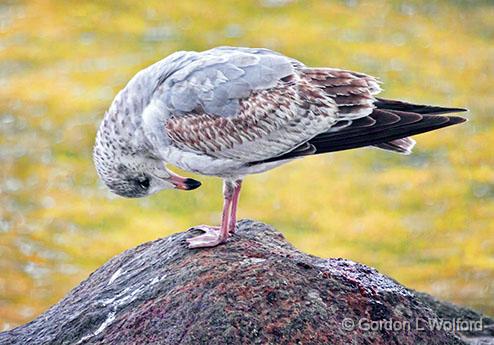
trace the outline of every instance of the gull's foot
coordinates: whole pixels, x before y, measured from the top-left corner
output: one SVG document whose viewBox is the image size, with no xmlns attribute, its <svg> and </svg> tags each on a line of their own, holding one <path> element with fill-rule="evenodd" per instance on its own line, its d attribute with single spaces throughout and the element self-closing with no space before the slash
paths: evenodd
<svg viewBox="0 0 494 345">
<path fill-rule="evenodd" d="M 204 234 L 193 237 L 186 240 L 189 248 L 198 248 L 213 247 L 225 242 L 226 242 L 228 235 L 224 236 L 221 231 L 220 227 L 204 225 L 200 225 L 198 226 L 194 226 L 188 230 L 195 229 L 204 231 Z"/>
</svg>

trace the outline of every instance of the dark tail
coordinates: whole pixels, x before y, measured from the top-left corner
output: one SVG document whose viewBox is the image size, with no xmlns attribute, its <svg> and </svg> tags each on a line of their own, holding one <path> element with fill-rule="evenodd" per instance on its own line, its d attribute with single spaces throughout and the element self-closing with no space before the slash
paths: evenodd
<svg viewBox="0 0 494 345">
<path fill-rule="evenodd" d="M 404 153 L 408 153 L 410 141 L 406 140 L 398 141 L 410 136 L 430 131 L 464 122 L 465 118 L 454 116 L 431 115 L 394 110 L 386 110 L 377 108 L 368 116 L 376 122 L 372 125 L 363 127 L 359 126 L 358 120 L 351 125 L 335 133 L 324 133 L 315 137 L 308 142 L 316 147 L 316 154 L 344 150 L 373 145 L 381 148 Z"/>
<path fill-rule="evenodd" d="M 376 102 L 374 103 L 378 109 L 402 111 L 423 114 L 435 115 L 467 111 L 466 109 L 460 108 L 451 108 L 434 106 L 413 104 L 401 101 L 378 98 Z M 406 137 L 406 138 L 397 139 L 392 141 L 380 144 L 374 145 L 379 148 L 404 154 L 410 154 L 415 144 L 414 140 Z"/>
<path fill-rule="evenodd" d="M 457 116 L 446 116 L 440 114 L 463 112 L 467 109 L 457 108 L 451 108 L 412 104 L 400 101 L 379 99 L 375 102 L 376 108 L 369 116 L 352 121 L 350 125 L 346 123 L 341 129 L 329 131 L 318 135 L 289 153 L 263 161 L 267 162 L 293 158 L 308 155 L 332 152 L 368 146 L 375 146 L 379 148 L 405 154 L 409 154 L 415 143 L 409 136 L 418 134 L 465 122 L 465 118 Z M 336 128 L 338 124 L 332 127 Z"/>
<path fill-rule="evenodd" d="M 384 99 L 382 98 L 377 98 L 377 101 L 373 103 L 378 109 L 393 110 L 409 112 L 421 114 L 433 114 L 437 115 L 442 114 L 464 112 L 468 109 L 460 108 L 452 108 L 435 106 L 414 104 L 409 103 L 401 101 Z"/>
</svg>

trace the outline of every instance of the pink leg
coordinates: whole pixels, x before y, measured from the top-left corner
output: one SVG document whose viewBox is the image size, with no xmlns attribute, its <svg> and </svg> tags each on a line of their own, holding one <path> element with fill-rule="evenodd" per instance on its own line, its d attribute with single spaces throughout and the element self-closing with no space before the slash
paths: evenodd
<svg viewBox="0 0 494 345">
<path fill-rule="evenodd" d="M 229 212 L 232 204 L 233 190 L 231 183 L 225 180 L 223 188 L 224 200 L 222 215 L 222 219 L 220 228 L 203 225 L 201 226 L 193 227 L 193 229 L 198 229 L 204 231 L 205 233 L 201 235 L 191 238 L 187 239 L 190 248 L 214 247 L 219 244 L 226 242 L 229 235 Z"/>
<path fill-rule="evenodd" d="M 234 182 L 235 184 L 232 199 L 232 203 L 230 216 L 229 223 L 229 233 L 231 234 L 235 233 L 236 229 L 237 214 L 237 209 L 241 188 L 242 180 L 239 179 Z"/>
</svg>

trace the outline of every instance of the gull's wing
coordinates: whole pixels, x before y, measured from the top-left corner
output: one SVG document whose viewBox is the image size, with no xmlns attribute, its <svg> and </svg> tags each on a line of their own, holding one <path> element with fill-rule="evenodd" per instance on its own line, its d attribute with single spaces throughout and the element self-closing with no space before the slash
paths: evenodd
<svg viewBox="0 0 494 345">
<path fill-rule="evenodd" d="M 310 146 L 312 150 L 311 154 L 319 154 L 369 146 L 375 146 L 382 149 L 405 154 L 410 154 L 416 141 L 408 137 L 414 135 L 461 123 L 467 120 L 462 117 L 442 114 L 463 112 L 467 109 L 412 104 L 400 101 L 379 99 L 373 104 L 377 107 L 368 116 L 351 121 L 342 121 L 345 125 L 340 126 L 338 122 L 328 131 L 317 135 L 290 152 L 265 160 L 249 163 L 256 164 L 296 158 L 307 154 L 303 150 Z"/>
<path fill-rule="evenodd" d="M 233 159 L 248 163 L 280 156 L 296 149 L 297 155 L 308 154 L 313 151 L 312 145 L 302 145 L 320 133 L 340 129 L 353 120 L 369 115 L 373 111 L 374 94 L 380 90 L 375 79 L 366 75 L 334 69 L 310 69 L 297 61 L 266 49 L 232 48 L 225 47 L 200 53 L 194 60 L 168 77 L 157 90 L 154 97 L 159 97 L 167 109 L 166 130 L 171 144 L 183 150 L 221 158 Z"/>
</svg>

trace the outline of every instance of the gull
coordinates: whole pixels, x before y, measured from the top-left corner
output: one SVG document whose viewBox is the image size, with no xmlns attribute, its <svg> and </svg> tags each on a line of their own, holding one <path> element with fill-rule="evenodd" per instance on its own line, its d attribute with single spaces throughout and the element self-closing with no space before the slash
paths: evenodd
<svg viewBox="0 0 494 345">
<path fill-rule="evenodd" d="M 187 240 L 189 248 L 212 247 L 225 242 L 235 232 L 238 201 L 243 178 L 247 175 L 261 173 L 300 158 L 326 153 L 370 146 L 403 154 L 410 154 L 416 142 L 409 136 L 464 122 L 465 118 L 443 114 L 466 111 L 463 109 L 414 104 L 375 97 L 381 91 L 379 79 L 365 74 L 336 68 L 311 68 L 294 59 L 265 48 L 219 47 L 202 52 L 188 51 L 176 52 L 137 73 L 117 95 L 106 113 L 97 133 L 93 156 L 98 175 L 111 191 L 121 196 L 131 198 L 144 197 L 165 189 L 193 190 L 201 185 L 200 181 L 180 176 L 168 169 L 167 165 L 173 165 L 189 172 L 222 178 L 224 201 L 220 227 L 198 225 L 203 233 Z"/>
</svg>

